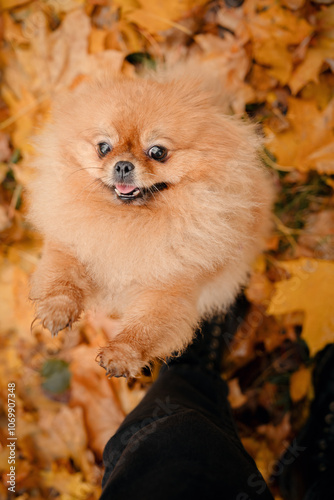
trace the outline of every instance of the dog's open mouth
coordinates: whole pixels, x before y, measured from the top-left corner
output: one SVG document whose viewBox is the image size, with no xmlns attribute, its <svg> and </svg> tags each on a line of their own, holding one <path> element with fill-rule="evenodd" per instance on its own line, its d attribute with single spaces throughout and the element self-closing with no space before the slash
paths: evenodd
<svg viewBox="0 0 334 500">
<path fill-rule="evenodd" d="M 129 201 L 150 196 L 154 196 L 158 192 L 164 190 L 169 186 L 165 183 L 158 183 L 153 185 L 148 188 L 141 188 L 134 185 L 120 184 L 115 184 L 113 187 L 116 194 L 121 200 L 125 201 Z"/>
<path fill-rule="evenodd" d="M 131 185 L 116 184 L 114 187 L 115 192 L 119 198 L 132 199 L 137 197 L 141 195 L 141 191 L 137 186 Z"/>
</svg>

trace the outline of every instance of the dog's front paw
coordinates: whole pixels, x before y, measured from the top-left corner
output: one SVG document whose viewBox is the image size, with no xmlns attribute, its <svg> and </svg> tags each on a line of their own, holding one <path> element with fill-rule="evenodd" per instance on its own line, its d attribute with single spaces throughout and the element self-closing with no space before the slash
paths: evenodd
<svg viewBox="0 0 334 500">
<path fill-rule="evenodd" d="M 96 360 L 106 371 L 107 378 L 116 377 L 135 377 L 140 373 L 141 369 L 145 364 L 140 355 L 133 347 L 125 342 L 112 341 L 105 347 L 101 349 L 96 358 Z"/>
<path fill-rule="evenodd" d="M 79 317 L 82 311 L 81 305 L 75 300 L 65 294 L 50 296 L 46 298 L 39 300 L 36 305 L 37 313 L 37 317 L 41 322 L 44 328 L 47 328 L 53 336 L 57 335 L 59 331 L 71 326 Z"/>
</svg>

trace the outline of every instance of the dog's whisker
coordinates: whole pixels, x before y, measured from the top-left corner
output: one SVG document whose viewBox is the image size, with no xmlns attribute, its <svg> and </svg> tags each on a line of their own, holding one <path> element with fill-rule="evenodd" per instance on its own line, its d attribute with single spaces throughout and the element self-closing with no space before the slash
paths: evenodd
<svg viewBox="0 0 334 500">
<path fill-rule="evenodd" d="M 161 196 L 164 199 L 167 205 L 169 206 L 169 202 L 167 198 L 157 187 L 153 185 L 150 189 L 149 187 L 149 192 L 151 193 L 155 200 L 156 199 L 157 199 L 154 193 L 153 188 L 157 194 L 158 191 L 160 197 Z"/>
<path fill-rule="evenodd" d="M 151 187 L 150 191 L 154 197 L 155 198 L 153 191 L 151 190 L 152 188 L 156 190 L 155 191 L 160 193 L 160 196 L 162 196 L 168 206 L 169 204 L 169 202 L 166 196 L 154 185 L 152 186 Z"/>
<path fill-rule="evenodd" d="M 68 175 L 66 179 L 68 179 L 74 174 L 81 171 L 87 171 L 92 169 L 101 170 L 103 171 L 103 167 L 97 167 L 91 166 L 93 167 L 82 167 L 72 172 Z"/>
<path fill-rule="evenodd" d="M 150 172 L 145 172 L 145 175 L 156 177 L 158 177 L 158 175 Z"/>
<path fill-rule="evenodd" d="M 90 183 L 81 190 L 74 199 L 77 200 L 82 194 L 88 190 L 89 189 L 86 200 L 90 195 L 98 190 L 99 185 L 98 183 L 99 179 L 93 179 Z M 93 189 L 94 188 L 96 189 Z"/>
<path fill-rule="evenodd" d="M 148 189 L 149 192 L 153 197 L 155 200 L 156 198 L 153 191 L 151 187 L 149 188 Z"/>
</svg>

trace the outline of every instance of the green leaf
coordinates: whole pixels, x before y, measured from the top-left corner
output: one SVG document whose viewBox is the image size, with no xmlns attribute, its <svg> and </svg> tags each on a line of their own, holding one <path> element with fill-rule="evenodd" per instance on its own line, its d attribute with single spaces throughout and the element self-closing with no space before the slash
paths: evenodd
<svg viewBox="0 0 334 500">
<path fill-rule="evenodd" d="M 71 373 L 68 368 L 69 364 L 63 360 L 57 359 L 52 359 L 45 362 L 41 370 L 41 376 L 46 379 L 42 384 L 43 388 L 48 391 L 56 394 L 60 394 L 68 389 L 70 385 Z"/>
</svg>

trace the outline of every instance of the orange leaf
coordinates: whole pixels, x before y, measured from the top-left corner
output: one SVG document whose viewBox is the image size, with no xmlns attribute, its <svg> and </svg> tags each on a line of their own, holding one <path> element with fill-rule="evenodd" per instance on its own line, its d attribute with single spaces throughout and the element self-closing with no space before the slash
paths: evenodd
<svg viewBox="0 0 334 500">
<path fill-rule="evenodd" d="M 1 6 L 2 10 L 7 10 L 12 9 L 23 4 L 28 3 L 29 0 L 2 0 L 1 2 Z"/>
<path fill-rule="evenodd" d="M 317 48 L 311 48 L 308 50 L 304 60 L 296 69 L 293 73 L 289 81 L 289 85 L 293 94 L 297 94 L 301 88 L 303 88 L 307 83 L 312 81 L 317 83 L 319 79 L 319 75 L 321 68 L 323 64 L 326 59 L 332 57 L 334 53 L 334 45 L 333 42 L 331 47 L 324 47 L 320 46 Z"/>
<path fill-rule="evenodd" d="M 247 398 L 241 391 L 237 377 L 228 381 L 229 391 L 228 399 L 232 408 L 238 408 L 240 407 L 247 402 Z"/>
<path fill-rule="evenodd" d="M 278 282 L 275 286 L 275 292 L 272 298 L 267 313 L 276 315 L 285 314 L 295 311 L 304 311 L 304 321 L 302 335 L 310 349 L 310 354 L 313 356 L 327 344 L 334 342 L 334 319 L 333 300 L 334 278 L 334 262 L 331 262 L 302 258 L 297 260 L 284 262 L 280 263 L 280 266 L 287 270 L 292 278 Z"/>
<path fill-rule="evenodd" d="M 290 395 L 293 402 L 297 402 L 304 398 L 307 394 L 309 390 L 311 383 L 311 373 L 309 369 L 305 367 L 301 367 L 301 368 L 292 374 L 290 380 Z"/>
<path fill-rule="evenodd" d="M 279 164 L 283 166 L 294 167 L 301 171 L 306 171 L 314 169 L 321 173 L 325 173 L 329 174 L 334 173 L 334 99 L 332 99 L 324 110 L 320 111 L 314 101 L 290 98 L 288 102 L 289 106 L 287 116 L 290 125 L 289 129 L 278 134 L 274 135 L 269 129 L 265 127 L 266 134 L 268 138 L 267 146 L 276 157 Z"/>
</svg>

